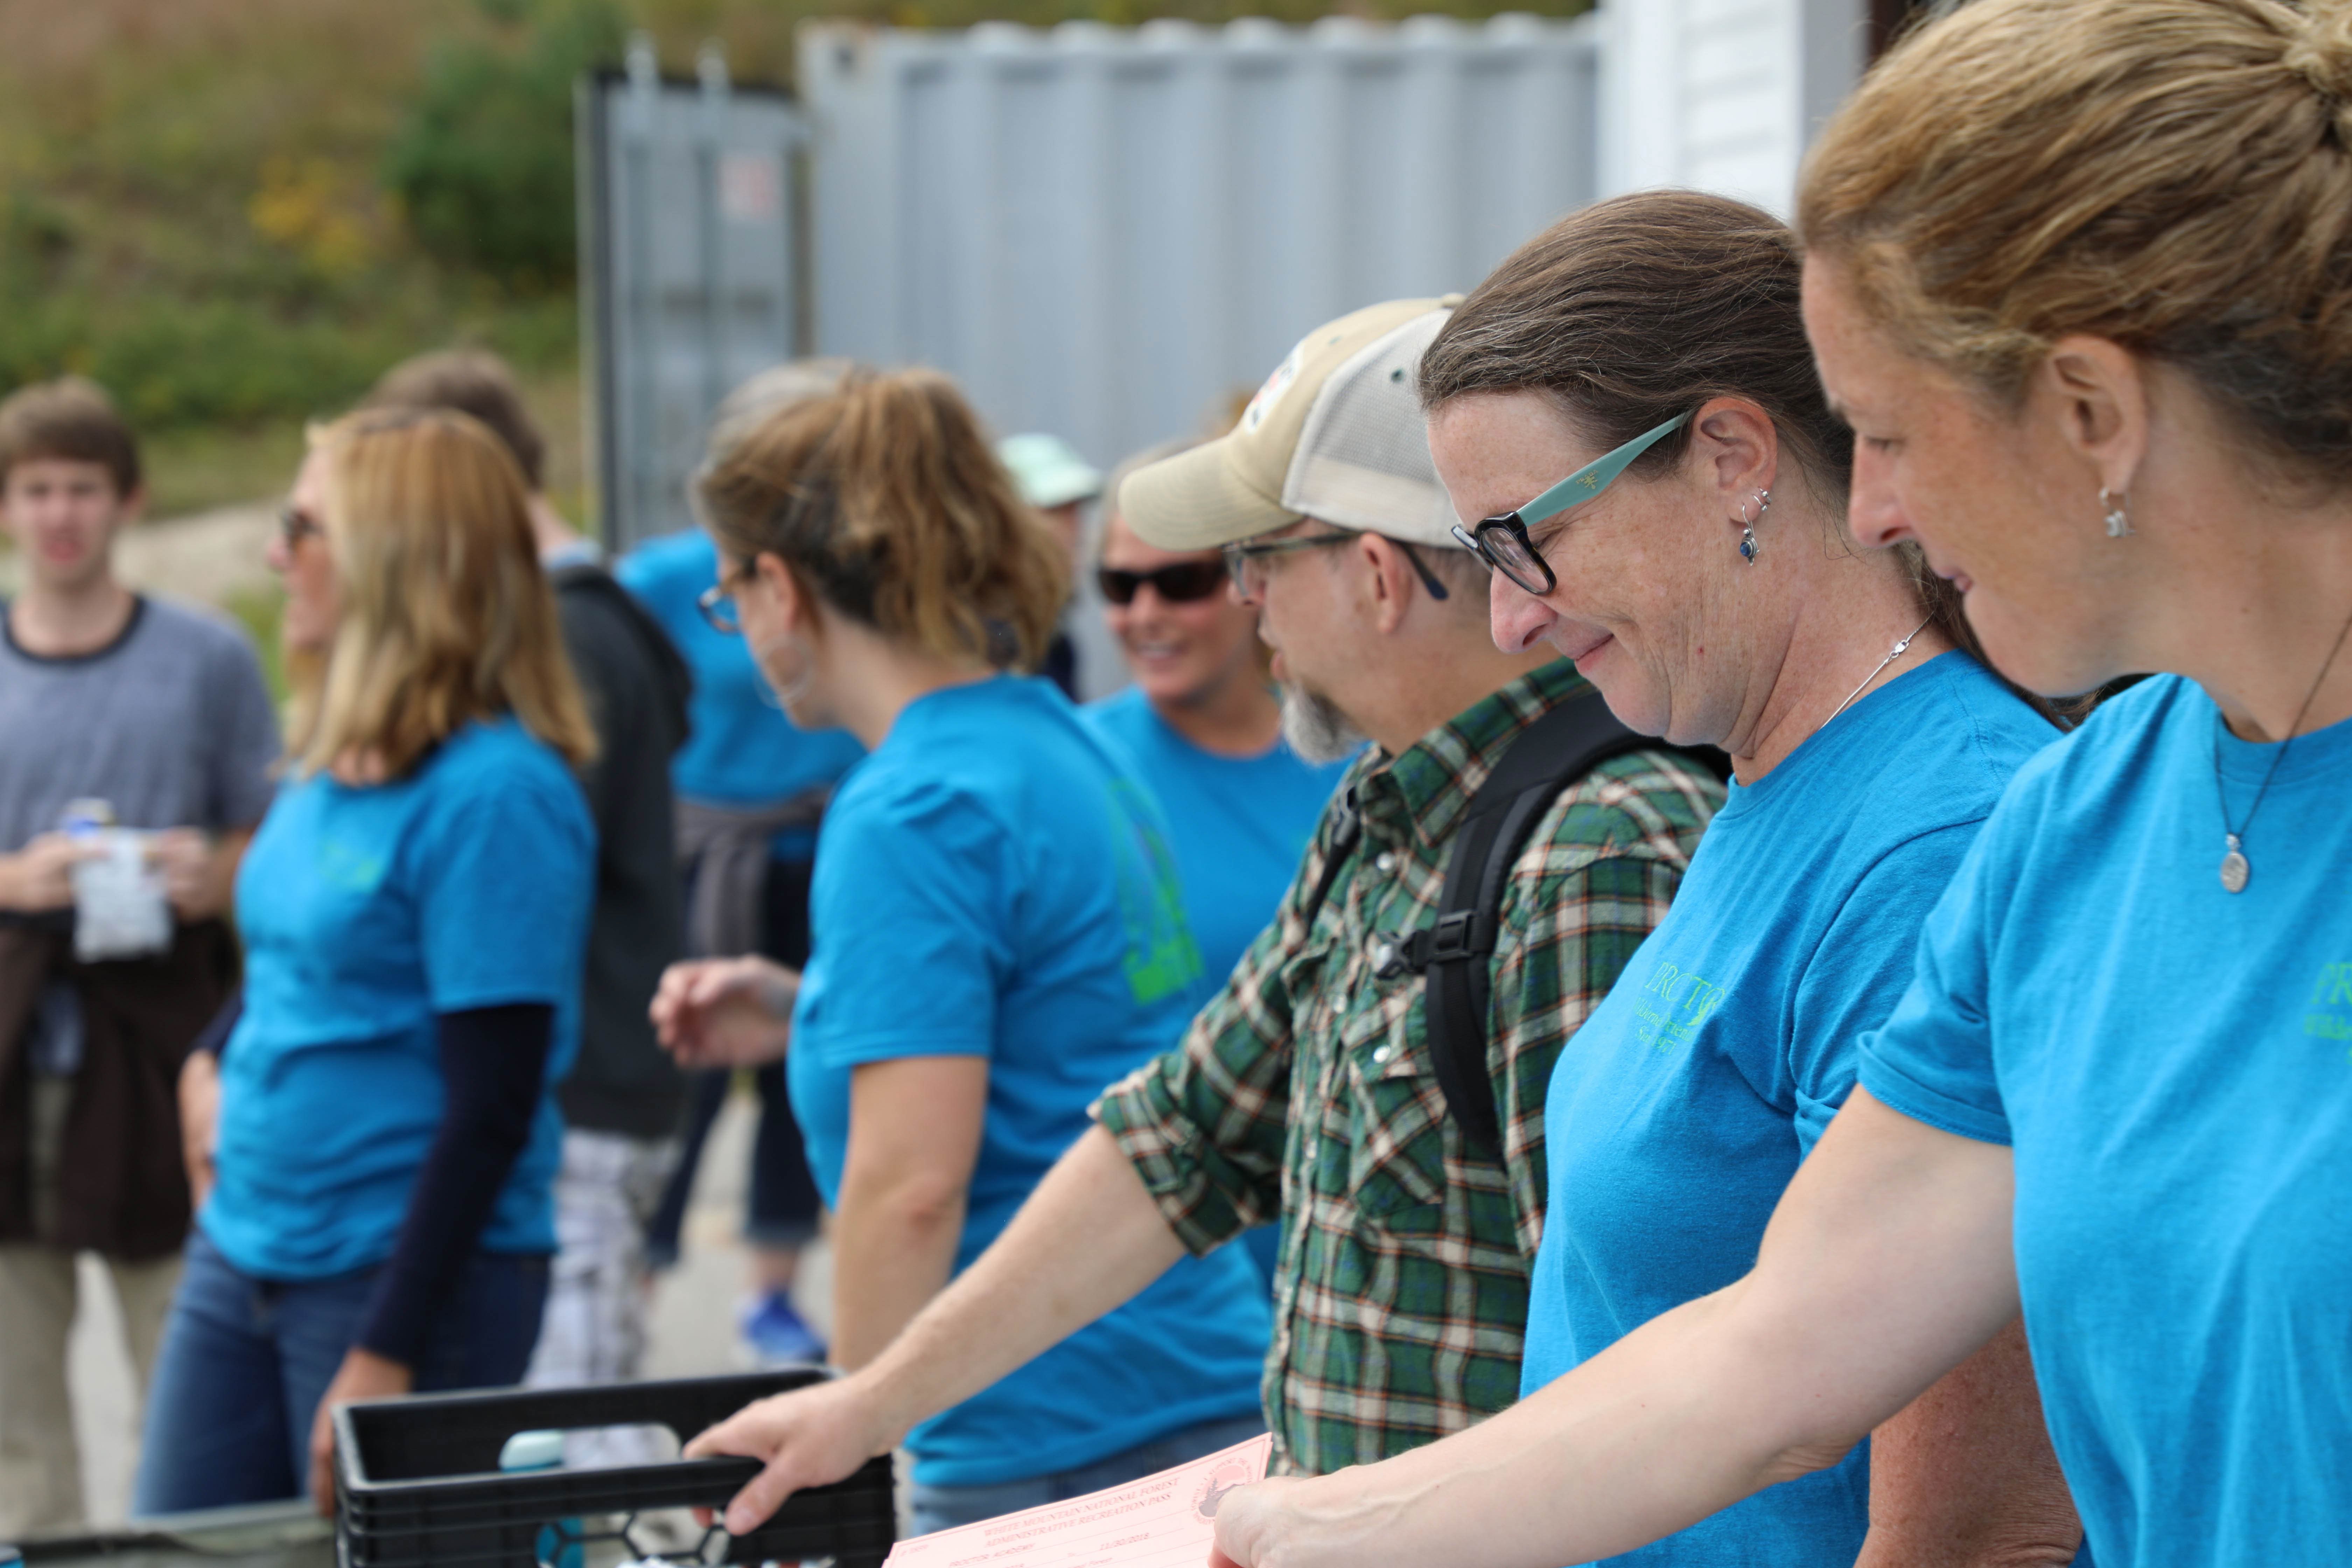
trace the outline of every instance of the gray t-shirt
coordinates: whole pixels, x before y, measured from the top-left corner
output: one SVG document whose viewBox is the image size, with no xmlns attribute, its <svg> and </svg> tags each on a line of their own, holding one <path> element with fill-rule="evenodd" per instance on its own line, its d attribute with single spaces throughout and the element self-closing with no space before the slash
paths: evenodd
<svg viewBox="0 0 2352 1568">
<path fill-rule="evenodd" d="M 54 659 L 27 654 L 6 633 L 5 604 L 0 601 L 0 852 L 15 852 L 38 834 L 55 828 L 68 802 L 87 796 L 108 800 L 123 827 L 232 830 L 257 825 L 275 792 L 270 771 L 280 752 L 277 721 L 254 651 L 239 627 L 208 612 L 142 596 L 123 634 L 106 648 L 86 655 Z"/>
</svg>

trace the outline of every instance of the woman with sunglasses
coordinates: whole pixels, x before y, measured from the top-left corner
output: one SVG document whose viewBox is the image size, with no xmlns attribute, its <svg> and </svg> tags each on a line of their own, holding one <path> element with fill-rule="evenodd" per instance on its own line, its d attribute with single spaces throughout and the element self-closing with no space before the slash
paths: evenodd
<svg viewBox="0 0 2352 1568">
<path fill-rule="evenodd" d="M 1913 557 L 1852 549 L 1841 527 L 1851 442 L 1823 403 L 1802 332 L 1798 253 L 1787 230 L 1753 207 L 1693 193 L 1652 193 L 1587 207 L 1521 247 L 1456 310 L 1421 362 L 1433 459 L 1491 576 L 1492 629 L 1506 651 L 1548 646 L 1570 658 L 1633 729 L 1727 751 L 1737 776 L 1666 916 L 1558 1060 L 1546 1100 L 1549 1205 L 1532 1280 L 1521 1393 L 1530 1395 L 1647 1321 L 1732 1283 L 1751 1265 L 1774 1204 L 1856 1080 L 1855 1040 L 1890 1013 L 1909 973 L 1921 925 L 2012 774 L 2058 731 L 1979 662 L 1953 595 Z M 2072 1555 L 2064 1496 L 2042 1435 L 2021 1338 L 2013 1331 L 1970 1368 L 1890 1421 L 1846 1459 L 1622 1559 L 1658 1565 L 1999 1563 Z"/>
<path fill-rule="evenodd" d="M 530 524 L 527 484 L 506 447 L 469 416 L 441 411 L 373 410 L 317 430 L 269 556 L 288 588 L 281 634 L 294 686 L 288 776 L 242 863 L 236 904 L 246 963 L 243 1009 L 222 1051 L 212 1115 L 191 1112 L 190 1143 L 212 1149 L 211 1175 L 160 1350 L 133 1512 L 170 1513 L 310 1494 L 322 1513 L 333 1506 L 331 1409 L 343 1401 L 520 1382 L 539 1336 L 555 1237 L 552 1194 L 563 1129 L 553 1091 L 578 1050 L 580 990 L 594 879 L 594 826 L 574 772 L 596 746 Z"/>
<path fill-rule="evenodd" d="M 698 480 L 698 503 L 720 556 L 718 585 L 750 653 L 796 724 L 848 729 L 869 751 L 838 789 L 818 835 L 811 962 L 798 975 L 763 958 L 680 964 L 667 974 L 653 1010 L 663 1037 L 689 1066 L 737 1066 L 782 1057 L 813 1169 L 835 1217 L 833 1362 L 853 1369 L 875 1356 L 950 1278 L 986 1247 L 1056 1159 L 1088 1129 L 1087 1108 L 1108 1085 L 1168 1047 L 1205 994 L 1159 809 L 1051 682 L 1006 671 L 1042 658 L 1064 601 L 1067 560 L 1035 512 L 1020 501 L 954 385 L 932 372 L 852 373 L 829 393 L 777 408 L 724 442 Z M 1145 1475 L 1261 1432 L 1257 1390 L 1270 1314 L 1245 1258 L 1228 1253 L 1181 1261 L 1131 1303 L 912 1433 L 914 1519 L 926 1531 L 962 1524 Z"/>
<path fill-rule="evenodd" d="M 1103 521 L 1097 573 L 1108 628 L 1125 653 L 1135 683 L 1083 710 L 1089 724 L 1127 756 L 1153 788 L 1168 816 L 1188 912 L 1210 981 L 1221 981 L 1264 927 L 1290 880 L 1347 759 L 1310 764 L 1287 743 L 1255 608 L 1234 596 L 1223 556 L 1216 551 L 1171 552 L 1145 543 L 1111 510 Z M 1121 463 L 1104 493 L 1111 497 L 1127 473 L 1193 446 L 1188 441 L 1158 447 Z"/>
</svg>

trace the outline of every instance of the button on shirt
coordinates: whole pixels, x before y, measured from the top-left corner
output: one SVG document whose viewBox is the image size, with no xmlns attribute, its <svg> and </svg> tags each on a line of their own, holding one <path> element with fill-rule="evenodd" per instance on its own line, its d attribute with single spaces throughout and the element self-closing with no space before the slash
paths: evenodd
<svg viewBox="0 0 2352 1568">
<path fill-rule="evenodd" d="M 1471 1152 L 1450 1121 L 1427 1046 L 1420 973 L 1382 964 L 1375 949 L 1434 922 L 1452 840 L 1472 795 L 1530 723 L 1591 689 L 1563 661 L 1524 676 L 1395 756 L 1370 752 L 1349 773 L 1276 916 L 1179 1046 L 1115 1086 L 1095 1108 L 1188 1247 L 1199 1254 L 1280 1213 L 1285 1226 L 1276 1284 L 1276 1335 L 1261 1387 L 1281 1468 L 1314 1474 L 1391 1457 L 1469 1426 L 1517 1398 L 1530 1262 L 1539 1239 L 1546 1181 L 1542 1145 L 1543 1090 L 1560 1049 L 1664 914 L 1722 789 L 1699 765 L 1673 752 L 1641 751 L 1605 763 L 1560 795 L 1534 830 L 1506 889 L 1494 959 L 1488 1058 L 1506 1143 L 1499 1162 Z M 1310 924 L 1303 913 L 1353 801 L 1363 835 Z"/>
</svg>

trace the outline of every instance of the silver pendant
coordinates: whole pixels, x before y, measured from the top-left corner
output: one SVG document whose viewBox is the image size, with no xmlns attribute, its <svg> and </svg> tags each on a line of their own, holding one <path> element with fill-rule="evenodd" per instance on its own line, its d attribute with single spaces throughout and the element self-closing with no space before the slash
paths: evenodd
<svg viewBox="0 0 2352 1568">
<path fill-rule="evenodd" d="M 2242 891 L 2248 883 L 2251 872 L 2250 863 L 2242 851 L 2238 835 L 2225 835 L 2227 850 L 2221 862 L 2219 872 L 2221 881 L 2226 891 L 2235 894 Z"/>
</svg>

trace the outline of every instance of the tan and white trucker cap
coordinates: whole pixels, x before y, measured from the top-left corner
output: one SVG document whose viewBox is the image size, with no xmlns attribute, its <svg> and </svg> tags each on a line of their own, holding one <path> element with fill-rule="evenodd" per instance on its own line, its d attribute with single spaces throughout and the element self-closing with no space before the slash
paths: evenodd
<svg viewBox="0 0 2352 1568">
<path fill-rule="evenodd" d="M 1431 459 L 1417 384 L 1420 359 L 1462 296 L 1385 302 L 1356 311 L 1313 331 L 1297 344 L 1250 401 L 1235 428 L 1223 437 L 1133 472 L 1116 497 L 1119 516 L 1139 537 L 1162 549 L 1197 551 L 1266 533 L 1309 516 L 1339 527 L 1451 549 L 1461 548 L 1451 531 L 1455 516 Z"/>
</svg>

